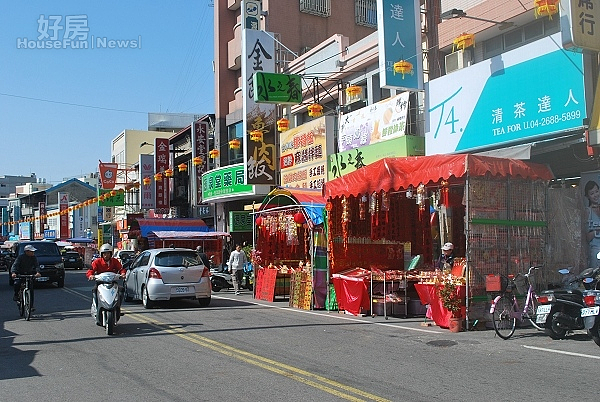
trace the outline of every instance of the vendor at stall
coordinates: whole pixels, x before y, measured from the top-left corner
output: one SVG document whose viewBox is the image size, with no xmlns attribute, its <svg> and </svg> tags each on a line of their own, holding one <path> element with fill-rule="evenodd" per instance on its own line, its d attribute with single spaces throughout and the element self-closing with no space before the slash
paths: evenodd
<svg viewBox="0 0 600 402">
<path fill-rule="evenodd" d="M 447 242 L 442 247 L 442 252 L 437 261 L 435 266 L 441 270 L 448 270 L 452 269 L 454 262 L 454 247 L 453 243 Z"/>
</svg>

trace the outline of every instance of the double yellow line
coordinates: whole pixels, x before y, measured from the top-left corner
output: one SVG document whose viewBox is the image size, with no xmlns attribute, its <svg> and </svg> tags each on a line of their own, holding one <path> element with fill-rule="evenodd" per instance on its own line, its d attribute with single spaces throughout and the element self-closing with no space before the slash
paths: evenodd
<svg viewBox="0 0 600 402">
<path fill-rule="evenodd" d="M 349 401 L 362 401 L 366 400 L 383 402 L 390 400 L 363 391 L 298 368 L 260 356 L 196 334 L 192 334 L 182 329 L 152 320 L 140 314 L 128 312 L 126 316 L 139 322 L 147 324 L 191 342 L 224 355 L 231 357 L 310 386 Z"/>
</svg>

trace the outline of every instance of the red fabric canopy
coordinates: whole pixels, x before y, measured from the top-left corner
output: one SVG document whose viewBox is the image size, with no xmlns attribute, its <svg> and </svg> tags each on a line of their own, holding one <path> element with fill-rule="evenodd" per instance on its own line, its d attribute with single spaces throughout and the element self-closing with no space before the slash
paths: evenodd
<svg viewBox="0 0 600 402">
<path fill-rule="evenodd" d="M 436 183 L 442 180 L 448 180 L 452 177 L 462 178 L 468 175 L 473 176 L 484 176 L 488 174 L 495 176 L 510 176 L 531 179 L 552 180 L 554 176 L 550 169 L 544 165 L 527 162 L 521 160 L 500 158 L 467 154 L 457 154 L 453 155 L 440 155 L 385 158 L 336 179 L 325 183 L 323 193 L 326 198 L 364 194 L 385 190 L 390 191 L 408 188 L 410 186 L 416 187 L 420 184 Z"/>
</svg>

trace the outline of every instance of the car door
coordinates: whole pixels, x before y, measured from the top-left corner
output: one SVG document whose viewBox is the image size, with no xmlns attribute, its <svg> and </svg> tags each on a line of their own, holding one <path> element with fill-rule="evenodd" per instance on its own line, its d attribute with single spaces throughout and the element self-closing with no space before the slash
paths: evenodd
<svg viewBox="0 0 600 402">
<path fill-rule="evenodd" d="M 145 251 L 140 254 L 132 263 L 127 271 L 126 278 L 128 293 L 129 294 L 133 295 L 135 299 L 141 299 L 141 286 L 144 282 L 146 267 L 143 262 L 146 261 L 146 265 L 149 258 L 149 252 Z"/>
</svg>

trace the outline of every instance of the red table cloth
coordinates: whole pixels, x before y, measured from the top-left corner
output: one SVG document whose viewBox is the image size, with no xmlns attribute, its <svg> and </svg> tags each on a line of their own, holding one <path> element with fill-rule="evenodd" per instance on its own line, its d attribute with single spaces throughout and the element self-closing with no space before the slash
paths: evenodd
<svg viewBox="0 0 600 402">
<path fill-rule="evenodd" d="M 443 307 L 442 301 L 440 300 L 437 289 L 442 285 L 426 284 L 415 284 L 415 288 L 418 294 L 422 304 L 426 304 L 430 306 L 431 317 L 435 323 L 437 325 L 443 328 L 449 328 L 449 321 L 452 315 L 452 313 Z M 464 299 L 466 294 L 464 286 L 457 286 L 457 291 L 460 297 Z"/>
</svg>

